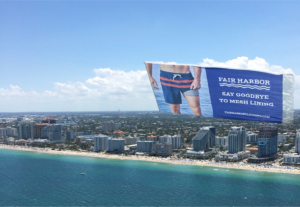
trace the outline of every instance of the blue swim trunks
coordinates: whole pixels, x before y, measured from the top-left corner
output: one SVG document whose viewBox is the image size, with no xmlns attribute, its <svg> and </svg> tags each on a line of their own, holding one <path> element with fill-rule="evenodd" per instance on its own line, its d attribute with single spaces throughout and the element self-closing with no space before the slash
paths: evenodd
<svg viewBox="0 0 300 207">
<path fill-rule="evenodd" d="M 160 74 L 160 79 L 165 100 L 166 103 L 173 104 L 180 104 L 182 103 L 181 94 L 182 93 L 186 95 L 197 96 L 199 96 L 198 90 L 191 90 L 190 88 L 191 84 L 194 80 L 194 78 L 191 73 L 175 73 L 163 71 L 161 69 Z"/>
</svg>

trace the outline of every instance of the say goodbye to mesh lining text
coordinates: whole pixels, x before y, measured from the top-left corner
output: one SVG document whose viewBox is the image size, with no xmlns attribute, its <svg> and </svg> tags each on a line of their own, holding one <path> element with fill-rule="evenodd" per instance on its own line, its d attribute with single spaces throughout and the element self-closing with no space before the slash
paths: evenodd
<svg viewBox="0 0 300 207">
<path fill-rule="evenodd" d="M 242 104 L 250 105 L 265 106 L 269 106 L 273 107 L 274 105 L 274 103 L 270 102 L 264 102 L 249 100 L 251 101 L 246 100 L 228 99 L 223 98 L 225 99 L 220 98 L 219 100 L 221 103 L 225 103 Z M 265 95 L 244 93 L 224 92 L 222 92 L 222 96 L 226 96 L 233 97 L 233 96 L 240 97 L 256 99 L 269 99 L 269 95 Z"/>
</svg>

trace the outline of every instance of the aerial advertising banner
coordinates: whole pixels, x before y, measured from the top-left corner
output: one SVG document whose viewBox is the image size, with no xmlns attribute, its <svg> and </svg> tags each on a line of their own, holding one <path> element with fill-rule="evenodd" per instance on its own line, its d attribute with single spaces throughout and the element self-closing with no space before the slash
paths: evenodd
<svg viewBox="0 0 300 207">
<path fill-rule="evenodd" d="M 186 114 L 200 116 L 243 120 L 258 121 L 279 123 L 292 121 L 293 117 L 293 112 L 294 74 L 282 74 L 262 72 L 255 70 L 235 69 L 211 67 L 202 67 L 199 65 L 145 62 L 151 85 L 160 111 L 178 114 Z"/>
</svg>

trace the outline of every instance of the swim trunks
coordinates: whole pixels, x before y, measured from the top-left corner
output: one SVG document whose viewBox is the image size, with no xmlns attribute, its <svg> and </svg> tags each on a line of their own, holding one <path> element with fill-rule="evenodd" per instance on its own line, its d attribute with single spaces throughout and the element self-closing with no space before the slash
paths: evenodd
<svg viewBox="0 0 300 207">
<path fill-rule="evenodd" d="M 192 96 L 199 96 L 199 94 L 198 90 L 191 90 L 190 88 L 191 84 L 194 80 L 194 78 L 191 73 L 175 73 L 163 71 L 161 69 L 160 74 L 160 79 L 165 100 L 166 103 L 173 104 L 182 104 L 181 93 L 185 95 Z"/>
</svg>

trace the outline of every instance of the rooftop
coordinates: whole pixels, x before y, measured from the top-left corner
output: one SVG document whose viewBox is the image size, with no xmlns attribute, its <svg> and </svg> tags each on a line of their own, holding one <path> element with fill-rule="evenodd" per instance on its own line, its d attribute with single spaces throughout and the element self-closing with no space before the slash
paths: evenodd
<svg viewBox="0 0 300 207">
<path fill-rule="evenodd" d="M 120 130 L 117 130 L 112 133 L 124 133 L 124 132 Z"/>
<path fill-rule="evenodd" d="M 197 133 L 193 139 L 194 140 L 200 140 L 207 134 L 209 130 L 207 129 L 200 129 L 198 133 Z"/>
</svg>

